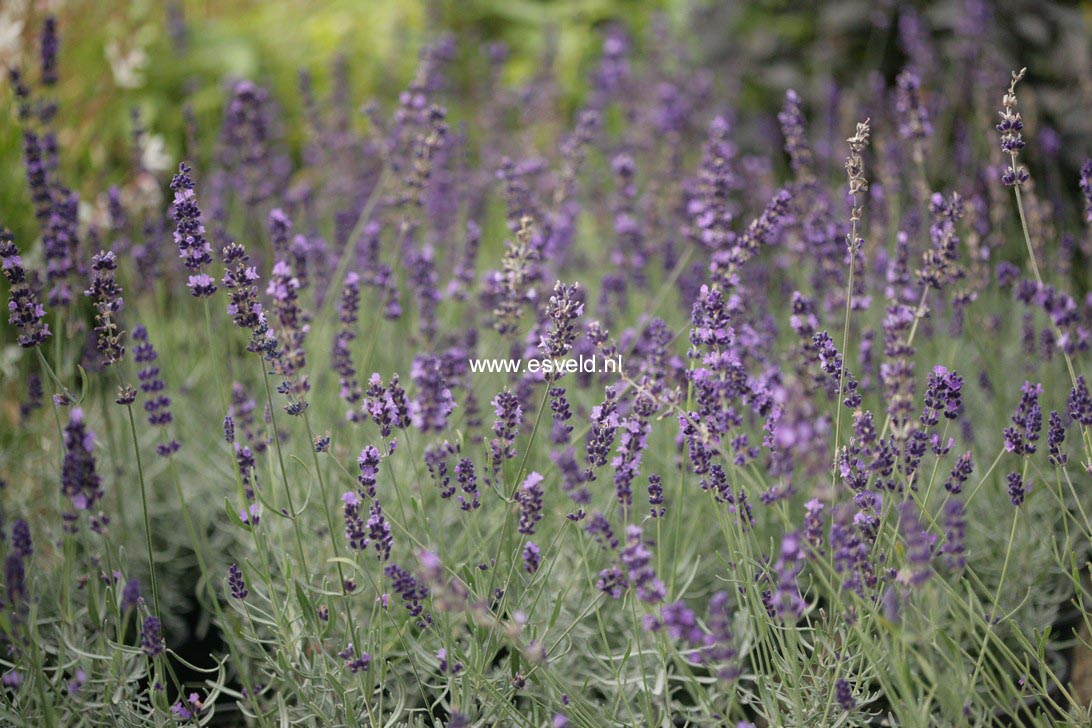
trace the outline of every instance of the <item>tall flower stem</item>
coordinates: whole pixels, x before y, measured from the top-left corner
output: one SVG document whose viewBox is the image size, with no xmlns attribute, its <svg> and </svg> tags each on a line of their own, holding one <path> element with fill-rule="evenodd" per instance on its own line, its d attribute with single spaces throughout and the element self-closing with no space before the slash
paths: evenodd
<svg viewBox="0 0 1092 728">
<path fill-rule="evenodd" d="M 70 550 L 71 535 L 67 529 L 62 529 L 64 560 L 64 576 L 63 597 L 65 621 L 70 624 L 73 615 L 70 585 L 71 560 L 67 556 Z M 62 393 L 68 401 L 72 401 L 71 395 L 57 377 L 42 353 L 39 346 L 35 346 L 34 350 L 45 374 L 50 381 L 55 394 Z M 58 435 L 58 450 L 60 458 L 59 471 L 63 471 L 63 464 L 65 448 L 63 426 L 61 422 L 56 399 L 51 397 L 51 408 Z M 58 515 L 64 512 L 64 497 L 62 493 L 57 491 Z"/>
<path fill-rule="evenodd" d="M 350 595 L 345 589 L 345 579 L 340 559 L 341 555 L 337 535 L 338 531 L 335 525 L 328 497 L 326 485 L 318 455 L 313 445 L 315 439 L 306 409 L 302 414 L 311 444 L 311 452 L 320 488 L 320 492 L 334 555 L 336 559 L 335 563 L 339 580 L 339 587 L 344 595 L 345 611 L 353 643 L 358 649 L 362 649 L 361 644 L 357 638 L 357 629 L 351 606 Z"/>
<path fill-rule="evenodd" d="M 107 391 L 104 387 L 101 391 L 101 404 L 108 448 L 110 453 L 111 463 L 116 472 L 121 472 L 114 430 L 113 419 L 110 414 L 111 404 Z M 125 509 L 125 500 L 127 495 L 122 488 L 120 481 L 115 489 L 115 494 L 117 501 L 115 506 L 120 520 L 121 530 L 124 534 L 129 532 Z"/>
<path fill-rule="evenodd" d="M 529 454 L 549 399 L 549 386 L 546 386 L 544 393 L 529 439 L 525 446 L 524 455 L 516 472 L 516 477 L 510 492 L 506 488 L 506 506 L 504 528 L 500 548 L 493 563 L 499 563 L 500 555 L 512 552 L 511 539 L 511 516 L 509 512 L 515 500 L 516 490 L 522 481 L 522 475 L 528 459 Z M 519 560 L 518 554 L 513 553 L 508 573 L 505 579 L 505 596 L 506 598 L 510 584 Z M 493 576 L 495 569 L 491 571 L 490 586 L 490 593 L 494 585 Z"/>
<path fill-rule="evenodd" d="M 127 408 L 131 437 L 135 455 L 140 486 L 142 507 L 151 585 L 152 591 L 154 612 L 157 617 L 161 616 L 160 608 L 159 595 L 151 533 L 151 527 L 148 506 L 147 490 L 132 405 L 128 403 Z"/>
<path fill-rule="evenodd" d="M 869 119 L 863 122 L 857 125 L 856 134 L 848 140 L 850 151 L 845 163 L 851 200 L 850 233 L 846 240 L 849 269 L 847 279 L 845 313 L 838 382 L 838 395 L 835 405 L 835 415 L 834 460 L 832 466 L 832 495 L 837 479 L 838 468 L 837 463 L 840 440 L 841 413 L 845 379 L 853 295 L 854 272 L 856 265 L 856 255 L 858 248 L 858 223 L 861 219 L 862 209 L 857 195 L 868 190 L 868 184 L 864 176 L 863 161 L 861 154 L 867 143 L 869 135 Z"/>
<path fill-rule="evenodd" d="M 211 314 L 208 296 L 202 299 L 206 333 L 212 365 L 215 373 L 217 394 L 220 401 L 221 409 L 226 415 L 228 406 L 221 373 L 219 368 L 215 364 L 221 359 L 216 355 L 215 339 L 212 334 Z"/>
<path fill-rule="evenodd" d="M 832 494 L 837 478 L 838 469 L 837 465 L 840 442 L 841 416 L 844 383 L 845 381 L 846 361 L 849 336 L 852 299 L 852 291 L 854 274 L 853 251 L 854 242 L 850 242 L 848 249 L 850 258 L 849 272 L 847 278 L 845 316 L 841 352 L 841 365 L 839 370 L 838 387 L 838 394 L 835 405 L 834 459 L 832 466 Z M 856 221 L 852 223 L 851 241 L 856 241 Z"/>
<path fill-rule="evenodd" d="M 991 609 L 990 618 L 987 622 L 982 643 L 979 649 L 979 656 L 969 684 L 974 686 L 983 664 L 993 622 L 998 618 L 996 612 L 1007 574 L 1019 515 L 1019 507 L 1014 509 L 1013 519 L 1000 578 Z"/>
<path fill-rule="evenodd" d="M 309 572 L 303 545 L 303 540 L 299 522 L 299 516 L 296 512 L 283 456 L 279 431 L 276 421 L 275 408 L 272 397 L 272 392 L 269 381 L 269 373 L 264 361 L 259 357 L 267 399 L 274 442 L 282 478 L 283 485 L 290 513 L 290 520 L 292 521 L 300 564 L 305 573 Z"/>
</svg>

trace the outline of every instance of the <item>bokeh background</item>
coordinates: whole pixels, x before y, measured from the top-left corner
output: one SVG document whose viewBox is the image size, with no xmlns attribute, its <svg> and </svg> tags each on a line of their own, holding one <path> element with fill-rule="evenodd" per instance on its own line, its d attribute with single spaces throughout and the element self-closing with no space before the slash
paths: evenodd
<svg viewBox="0 0 1092 728">
<path fill-rule="evenodd" d="M 374 97 L 392 100 L 412 76 L 421 45 L 447 31 L 460 39 L 450 79 L 457 89 L 485 71 L 485 58 L 494 44 L 503 43 L 510 57 L 504 82 L 516 87 L 547 67 L 557 73 L 560 113 L 576 109 L 587 92 L 588 67 L 601 52 L 606 29 L 620 26 L 636 39 L 649 39 L 651 30 L 671 35 L 698 66 L 709 69 L 714 103 L 729 103 L 744 127 L 775 140 L 774 116 L 786 88 L 796 88 L 812 106 L 812 115 L 840 142 L 834 123 L 858 95 L 868 98 L 870 79 L 879 72 L 888 83 L 910 59 L 962 74 L 966 52 L 981 52 L 967 40 L 989 32 L 999 71 L 1028 65 L 1025 118 L 1042 143 L 1028 146 L 1058 152 L 1074 170 L 1089 150 L 1092 117 L 1092 3 L 955 0 L 927 3 L 862 0 L 839 2 L 723 2 L 696 0 L 137 0 L 5 0 L 0 5 L 0 66 L 33 66 L 34 34 L 46 12 L 58 14 L 62 34 L 58 96 L 67 179 L 80 181 L 85 201 L 112 184 L 124 184 L 131 129 L 127 108 L 138 107 L 155 142 L 150 168 L 167 170 L 182 155 L 184 132 L 181 104 L 188 101 L 200 126 L 219 124 L 227 80 L 250 77 L 270 86 L 283 107 L 286 137 L 299 148 L 304 134 L 297 88 L 301 68 L 312 74 L 317 94 L 327 93 L 343 67 L 354 106 Z M 0 130 L 0 210 L 17 233 L 30 232 L 31 214 L 16 204 L 25 193 L 9 88 L 0 93 L 7 108 Z"/>
</svg>

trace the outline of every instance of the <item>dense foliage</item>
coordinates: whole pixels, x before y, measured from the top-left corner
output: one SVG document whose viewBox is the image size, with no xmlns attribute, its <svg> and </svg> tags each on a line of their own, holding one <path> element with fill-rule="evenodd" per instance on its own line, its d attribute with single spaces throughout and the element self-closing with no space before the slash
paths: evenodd
<svg viewBox="0 0 1092 728">
<path fill-rule="evenodd" d="M 32 235 L 0 234 L 10 338 L 0 450 L 3 555 L 0 716 L 16 724 L 637 725 L 1088 724 L 1090 695 L 1070 678 L 1088 620 L 1092 400 L 1087 379 L 1092 308 L 1092 161 L 1070 176 L 1055 144 L 1034 149 L 1027 106 L 1037 75 L 1003 67 L 988 45 L 990 18 L 985 10 L 959 31 L 956 58 L 940 59 L 915 24 L 900 26 L 904 67 L 824 98 L 826 135 L 808 122 L 808 100 L 787 89 L 776 118 L 745 118 L 662 22 L 642 34 L 608 26 L 575 113 L 546 61 L 518 87 L 506 83 L 507 48 L 498 42 L 467 62 L 459 35 L 439 35 L 425 47 L 403 92 L 359 105 L 342 58 L 324 95 L 304 72 L 290 101 L 257 79 L 230 78 L 215 128 L 177 104 L 185 160 L 158 174 L 141 114 L 129 117 L 132 148 L 111 158 L 124 182 L 88 193 L 66 163 L 65 125 L 80 114 L 56 103 L 61 30 L 52 16 L 42 24 L 35 63 L 10 69 L 11 124 L 20 136 L 28 206 L 0 212 L 32 223 Z M 598 362 L 599 371 L 532 371 L 529 362 Z"/>
</svg>

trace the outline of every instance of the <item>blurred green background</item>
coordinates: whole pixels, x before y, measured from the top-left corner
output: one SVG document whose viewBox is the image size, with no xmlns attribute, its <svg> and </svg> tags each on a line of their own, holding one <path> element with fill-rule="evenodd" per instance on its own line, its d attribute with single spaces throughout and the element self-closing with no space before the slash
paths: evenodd
<svg viewBox="0 0 1092 728">
<path fill-rule="evenodd" d="M 162 175 L 183 155 L 183 104 L 189 104 L 209 146 L 221 118 L 225 81 L 246 76 L 272 88 L 282 108 L 286 138 L 298 151 L 304 133 L 298 91 L 298 71 L 308 69 L 320 97 L 329 91 L 336 57 L 346 59 L 354 106 L 376 97 L 388 108 L 411 78 L 423 43 L 448 31 L 460 40 L 448 74 L 453 100 L 484 70 L 488 45 L 501 40 L 510 48 L 505 83 L 518 84 L 551 63 L 560 89 L 560 113 L 572 112 L 583 98 L 588 72 L 601 49 L 604 30 L 613 22 L 627 28 L 639 54 L 653 27 L 668 31 L 697 63 L 713 70 L 714 99 L 731 99 L 737 117 L 771 119 L 786 87 L 796 87 L 819 113 L 834 87 L 865 94 L 873 70 L 890 81 L 906 61 L 902 23 L 915 21 L 941 64 L 959 59 L 959 44 L 978 13 L 992 14 L 999 71 L 1029 65 L 1030 116 L 1040 111 L 1048 122 L 1028 127 L 1058 132 L 1064 161 L 1075 170 L 1088 152 L 1092 130 L 1092 3 L 961 0 L 907 4 L 878 0 L 812 3 L 765 1 L 743 3 L 706 0 L 194 0 L 47 0 L 0 1 L 0 65 L 21 67 L 35 80 L 38 31 L 47 12 L 58 15 L 61 41 L 58 121 L 63 179 L 80 192 L 90 215 L 110 184 L 126 184 L 131 152 L 130 108 L 139 108 L 152 140 L 145 164 Z M 5 108 L 0 130 L 0 222 L 12 228 L 24 247 L 37 238 L 20 159 L 20 131 L 6 82 L 0 96 Z"/>
<path fill-rule="evenodd" d="M 448 30 L 461 38 L 450 79 L 455 91 L 482 70 L 487 44 L 502 40 L 511 49 L 505 82 L 516 83 L 535 72 L 549 46 L 557 49 L 553 66 L 564 93 L 574 102 L 581 95 L 586 62 L 598 55 L 602 42 L 599 29 L 611 19 L 622 19 L 631 30 L 644 30 L 654 13 L 663 12 L 682 24 L 690 3 L 642 2 L 631 0 L 569 0 L 561 2 L 470 0 L 431 3 L 424 0 L 354 0 L 258 2 L 247 0 L 140 0 L 125 2 L 3 0 L 0 4 L 0 67 L 17 66 L 36 81 L 38 38 L 43 16 L 57 14 L 61 36 L 60 77 L 55 96 L 60 105 L 58 121 L 64 179 L 91 202 L 111 185 L 123 183 L 131 147 L 130 108 L 137 107 L 154 140 L 149 167 L 162 172 L 176 164 L 183 150 L 183 103 L 190 103 L 204 139 L 211 142 L 221 117 L 225 81 L 248 77 L 270 87 L 281 106 L 287 140 L 298 148 L 302 133 L 297 74 L 304 68 L 312 74 L 317 95 L 328 94 L 335 58 L 347 60 L 353 102 L 358 105 L 375 96 L 390 104 L 412 76 L 423 44 Z M 0 131 L 0 217 L 23 240 L 36 238 L 20 157 L 21 136 L 8 83 L 0 93 L 5 109 Z"/>
</svg>

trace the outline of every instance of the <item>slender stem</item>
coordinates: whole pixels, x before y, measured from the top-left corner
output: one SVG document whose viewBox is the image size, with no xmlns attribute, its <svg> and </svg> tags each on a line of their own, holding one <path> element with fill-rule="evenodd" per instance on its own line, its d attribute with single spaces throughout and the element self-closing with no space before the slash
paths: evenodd
<svg viewBox="0 0 1092 728">
<path fill-rule="evenodd" d="M 510 493 L 506 492 L 506 509 L 505 526 L 499 550 L 494 564 L 499 564 L 500 555 L 507 553 L 511 550 L 510 538 L 512 533 L 509 525 L 512 519 L 506 513 L 511 507 L 517 489 L 522 481 L 522 475 L 549 397 L 549 387 L 546 387 L 530 437 L 526 445 L 523 457 Z M 505 579 L 502 600 L 507 598 L 510 585 L 519 559 L 518 554 L 513 553 L 508 573 Z M 493 586 L 493 574 L 495 574 L 496 567 L 491 571 L 490 592 Z"/>
<path fill-rule="evenodd" d="M 62 531 L 64 559 L 64 572 L 63 598 L 65 623 L 71 624 L 73 611 L 70 585 L 72 581 L 70 573 L 72 563 L 69 557 L 72 535 L 65 527 Z M 51 382 L 54 393 L 59 391 L 64 393 L 68 402 L 73 401 L 68 391 L 56 376 L 37 345 L 34 349 L 40 364 Z M 60 418 L 57 401 L 51 396 L 51 408 L 58 434 L 59 472 L 63 472 L 63 465 L 65 453 L 64 431 Z M 59 489 L 57 495 L 57 505 L 59 514 L 64 512 L 64 496 Z"/>
<path fill-rule="evenodd" d="M 74 402 L 75 398 L 64 384 L 60 380 L 42 353 L 40 347 L 35 346 L 34 349 L 38 359 L 43 369 L 47 376 L 53 384 L 66 398 L 70 402 Z"/>
<path fill-rule="evenodd" d="M 147 490 L 146 486 L 132 405 L 128 403 L 127 408 L 131 436 L 135 454 L 140 485 L 142 506 L 147 549 L 149 562 L 150 579 L 152 590 L 154 611 L 157 617 L 161 616 L 160 608 L 159 595 L 151 533 L 151 527 L 148 506 Z"/>
<path fill-rule="evenodd" d="M 990 615 L 990 618 L 986 625 L 982 643 L 979 649 L 979 656 L 969 684 L 973 686 L 982 667 L 992 625 L 997 616 L 997 609 L 1009 565 L 1020 509 L 1016 507 L 1014 511 L 1011 529 L 1002 570 Z"/>
<path fill-rule="evenodd" d="M 346 582 L 341 564 L 337 533 L 330 506 L 325 481 L 317 453 L 313 445 L 315 439 L 307 411 L 303 410 L 303 417 L 312 446 L 310 447 L 315 468 L 320 487 L 320 496 L 322 500 L 331 542 L 334 554 L 339 560 L 335 562 L 339 580 L 339 587 L 343 593 L 346 616 L 354 646 L 359 650 L 363 649 L 362 645 L 358 638 L 357 628 L 352 609 L 351 596 L 345 587 Z M 366 691 L 364 696 L 365 706 L 369 713 L 371 724 L 375 724 L 367 699 Z M 361 674 L 361 685 L 364 686 L 364 676 Z"/>
<path fill-rule="evenodd" d="M 222 411 L 226 414 L 228 409 L 227 401 L 220 370 L 217 364 L 220 360 L 216 353 L 215 340 L 212 334 L 211 314 L 209 302 L 209 298 L 205 297 L 203 300 L 204 317 L 210 355 L 211 365 L 215 373 L 217 393 L 220 403 Z"/>
<path fill-rule="evenodd" d="M 303 545 L 303 541 L 299 523 L 299 519 L 295 509 L 290 485 L 288 481 L 287 472 L 283 458 L 279 431 L 276 423 L 275 410 L 273 403 L 268 371 L 264 361 L 259 357 L 261 365 L 269 410 L 271 426 L 273 430 L 273 438 L 281 472 L 284 489 L 290 513 L 290 519 L 293 525 L 300 564 L 305 573 L 309 573 Z"/>
<path fill-rule="evenodd" d="M 834 457 L 832 467 L 832 495 L 833 499 L 838 470 L 837 464 L 840 440 L 841 412 L 846 369 L 846 358 L 848 354 L 848 348 L 854 272 L 854 248 L 857 236 L 856 227 L 856 218 L 852 223 L 848 248 L 849 256 L 849 270 L 846 289 L 846 301 L 841 354 L 841 365 L 839 369 L 838 388 L 838 395 L 834 404 L 835 414 Z M 853 205 L 856 206 L 856 199 L 854 195 Z"/>
</svg>

